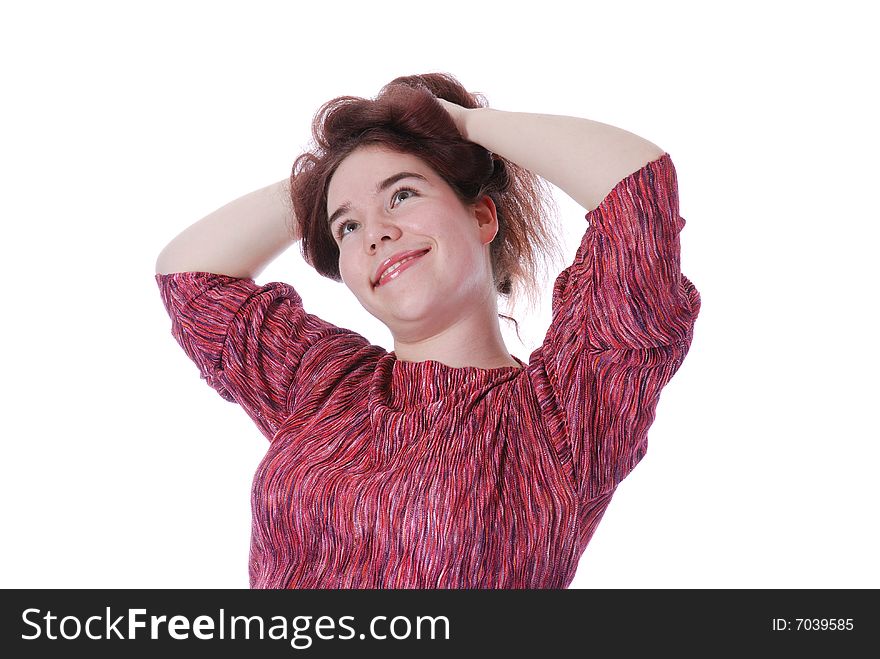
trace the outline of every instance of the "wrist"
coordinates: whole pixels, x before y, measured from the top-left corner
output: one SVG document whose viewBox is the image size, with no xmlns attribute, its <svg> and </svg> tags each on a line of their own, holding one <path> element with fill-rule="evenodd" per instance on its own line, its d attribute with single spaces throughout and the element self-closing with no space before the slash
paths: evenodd
<svg viewBox="0 0 880 659">
<path fill-rule="evenodd" d="M 468 141 L 476 142 L 473 136 L 474 132 L 473 128 L 473 124 L 476 115 L 487 108 L 465 108 L 461 115 L 458 128 L 463 138 Z"/>
</svg>

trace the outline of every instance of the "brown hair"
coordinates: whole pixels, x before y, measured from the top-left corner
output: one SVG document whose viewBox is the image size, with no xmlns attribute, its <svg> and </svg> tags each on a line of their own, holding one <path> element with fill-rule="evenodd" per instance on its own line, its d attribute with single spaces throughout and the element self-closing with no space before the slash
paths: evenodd
<svg viewBox="0 0 880 659">
<path fill-rule="evenodd" d="M 300 155 L 293 164 L 290 189 L 304 260 L 320 274 L 336 281 L 341 281 L 338 247 L 327 224 L 327 191 L 330 180 L 340 162 L 359 146 L 370 144 L 417 156 L 424 161 L 451 187 L 463 204 L 470 205 L 488 194 L 496 205 L 499 229 L 490 247 L 494 287 L 510 303 L 521 292 L 533 307 L 539 299 L 539 266 L 559 257 L 558 231 L 548 225 L 556 210 L 548 183 L 537 175 L 461 136 L 452 119 L 435 96 L 468 108 L 488 107 L 485 97 L 478 93 L 469 93 L 456 78 L 443 72 L 397 77 L 383 87 L 375 100 L 343 95 L 323 104 L 313 118 L 311 150 Z"/>
</svg>

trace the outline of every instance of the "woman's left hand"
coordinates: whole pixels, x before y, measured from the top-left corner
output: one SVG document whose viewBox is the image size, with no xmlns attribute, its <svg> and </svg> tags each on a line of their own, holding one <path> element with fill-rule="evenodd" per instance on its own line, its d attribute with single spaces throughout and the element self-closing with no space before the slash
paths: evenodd
<svg viewBox="0 0 880 659">
<path fill-rule="evenodd" d="M 464 139 L 468 140 L 465 124 L 466 115 L 469 111 L 469 109 L 441 98 L 435 98 L 446 110 L 453 120 L 459 132 Z"/>
</svg>

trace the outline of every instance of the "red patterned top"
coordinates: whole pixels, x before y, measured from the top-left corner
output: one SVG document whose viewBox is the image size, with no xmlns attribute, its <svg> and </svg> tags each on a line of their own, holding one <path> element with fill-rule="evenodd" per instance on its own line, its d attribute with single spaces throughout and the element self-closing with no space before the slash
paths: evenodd
<svg viewBox="0 0 880 659">
<path fill-rule="evenodd" d="M 437 361 L 405 362 L 359 335 L 306 312 L 295 289 L 286 283 L 255 284 L 254 280 L 197 271 L 156 276 L 175 337 L 205 379 L 223 398 L 239 404 L 271 443 L 252 480 L 251 588 L 565 588 L 572 582 L 579 560 L 619 484 L 643 457 L 661 390 L 676 373 L 689 349 L 700 304 L 700 293 L 680 271 L 680 218 L 676 172 L 668 152 L 619 182 L 598 207 L 585 216 L 589 223 L 572 264 L 560 273 L 553 287 L 552 320 L 543 342 L 520 367 L 451 367 Z"/>
</svg>

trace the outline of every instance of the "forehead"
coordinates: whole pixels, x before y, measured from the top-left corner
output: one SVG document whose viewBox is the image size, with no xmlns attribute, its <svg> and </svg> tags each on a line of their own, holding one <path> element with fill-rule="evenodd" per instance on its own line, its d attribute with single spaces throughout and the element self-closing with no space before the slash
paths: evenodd
<svg viewBox="0 0 880 659">
<path fill-rule="evenodd" d="M 346 157 L 339 165 L 328 183 L 327 195 L 328 205 L 338 201 L 345 202 L 350 195 L 365 195 L 373 193 L 378 182 L 401 171 L 408 171 L 421 174 L 430 180 L 436 179 L 431 167 L 417 156 L 406 153 L 402 153 L 374 145 L 359 147 Z"/>
</svg>

